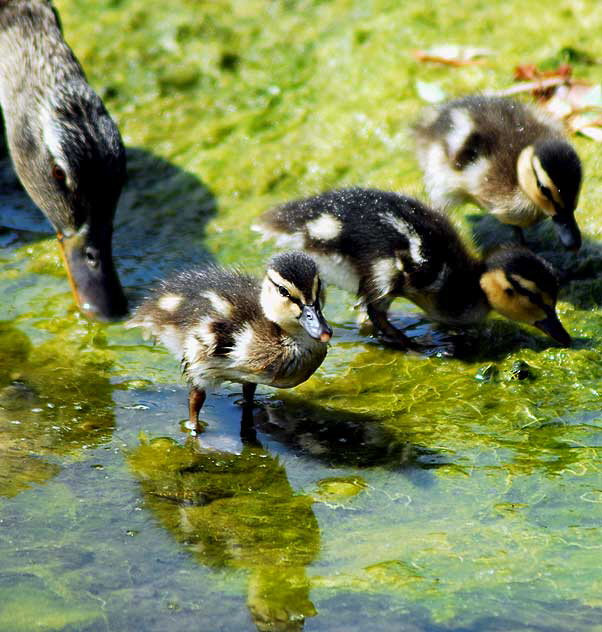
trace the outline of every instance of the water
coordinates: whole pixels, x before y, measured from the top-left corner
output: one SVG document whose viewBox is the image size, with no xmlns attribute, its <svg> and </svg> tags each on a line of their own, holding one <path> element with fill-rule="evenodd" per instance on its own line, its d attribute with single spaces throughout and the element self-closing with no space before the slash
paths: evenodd
<svg viewBox="0 0 602 632">
<path fill-rule="evenodd" d="M 176 360 L 132 331 L 85 322 L 75 311 L 48 224 L 17 189 L 5 160 L 1 169 L 0 240 L 0 488 L 0 630 L 296 630 L 568 630 L 598 630 L 602 619 L 600 450 L 602 446 L 600 284 L 602 225 L 598 146 L 576 138 L 587 172 L 578 217 L 587 239 L 579 256 L 559 254 L 549 225 L 526 234 L 535 248 L 569 273 L 558 311 L 576 343 L 570 350 L 556 348 L 535 331 L 496 318 L 464 333 L 459 358 L 408 356 L 384 349 L 357 328 L 350 295 L 330 289 L 325 312 L 336 331 L 326 362 L 309 382 L 288 393 L 259 388 L 254 433 L 242 428 L 238 388 L 227 386 L 210 395 L 202 415 L 208 426 L 198 443 L 180 430 L 188 408 Z M 512 63 L 550 58 L 571 37 L 595 57 L 602 58 L 593 4 L 525 7 L 518 3 L 408 6 L 384 2 L 235 2 L 150 4 L 136 0 L 95 4 L 65 0 L 58 3 L 67 37 L 120 125 L 128 148 L 129 179 L 116 219 L 115 253 L 126 290 L 133 304 L 143 296 L 154 279 L 177 267 L 211 259 L 260 272 L 272 246 L 259 243 L 249 228 L 251 220 L 272 204 L 334 186 L 359 184 L 423 193 L 409 144 L 407 125 L 422 107 L 414 90 L 416 78 L 440 83 L 449 94 L 508 85 Z M 490 64 L 461 70 L 416 64 L 409 49 L 441 43 L 445 39 L 500 51 Z M 487 246 L 508 236 L 498 225 L 467 207 L 453 214 L 465 236 Z M 579 74 L 600 82 L 600 66 L 578 66 Z M 400 301 L 398 318 L 410 323 L 417 310 Z M 528 377 L 517 380 L 516 362 L 526 362 Z M 440 334 L 421 324 L 415 333 Z"/>
</svg>

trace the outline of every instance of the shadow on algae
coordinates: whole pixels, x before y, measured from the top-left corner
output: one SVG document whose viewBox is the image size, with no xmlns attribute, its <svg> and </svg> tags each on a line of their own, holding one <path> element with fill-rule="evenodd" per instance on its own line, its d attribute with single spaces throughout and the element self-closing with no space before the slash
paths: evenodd
<svg viewBox="0 0 602 632">
<path fill-rule="evenodd" d="M 73 314 L 71 299 L 61 288 L 59 299 L 41 286 L 42 294 L 30 298 L 30 303 L 20 307 L 21 315 L 48 320 L 37 325 L 51 335 L 36 344 L 12 321 L 0 321 L 0 496 L 11 497 L 35 483 L 43 483 L 57 474 L 60 468 L 55 457 L 77 454 L 83 446 L 91 447 L 108 442 L 115 425 L 110 375 L 116 358 L 115 353 L 107 348 L 107 340 L 102 328 Z M 205 225 L 216 212 L 215 197 L 198 178 L 145 150 L 128 147 L 128 179 L 120 200 L 115 227 L 114 250 L 127 295 L 133 304 L 155 279 L 188 260 L 200 263 L 210 258 L 202 244 Z M 3 194 L 0 206 L 0 246 L 19 254 L 17 262 L 7 267 L 5 279 L 15 282 L 17 288 L 4 290 L 15 300 L 31 275 L 47 274 L 64 280 L 64 271 L 58 262 L 56 245 L 47 239 L 52 230 L 42 214 L 36 209 L 18 183 L 8 156 L 0 158 L 0 188 Z M 63 301 L 67 318 L 50 318 L 57 309 L 56 300 Z M 36 257 L 29 259 L 31 244 L 36 244 Z M 0 142 L 0 150 L 7 150 Z"/>
</svg>

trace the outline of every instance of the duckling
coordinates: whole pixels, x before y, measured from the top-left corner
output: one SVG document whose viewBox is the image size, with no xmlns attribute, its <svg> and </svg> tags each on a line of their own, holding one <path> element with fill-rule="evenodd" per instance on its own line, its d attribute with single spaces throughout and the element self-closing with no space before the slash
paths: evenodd
<svg viewBox="0 0 602 632">
<path fill-rule="evenodd" d="M 582 177 L 581 162 L 575 150 L 564 137 L 561 128 L 538 110 L 516 101 L 500 97 L 467 96 L 442 105 L 414 127 L 418 157 L 424 174 L 426 188 L 434 204 L 441 207 L 470 200 L 490 212 L 500 221 L 513 226 L 520 243 L 525 244 L 522 228 L 530 226 L 550 216 L 562 245 L 567 249 L 578 251 L 581 244 L 581 234 L 574 218 Z"/>
<path fill-rule="evenodd" d="M 551 265 L 521 246 L 502 247 L 483 260 L 470 255 L 455 229 L 446 217 L 412 198 L 396 193 L 370 189 L 353 188 L 333 191 L 281 205 L 264 214 L 255 228 L 266 237 L 275 237 L 278 244 L 307 250 L 316 261 L 325 280 L 356 294 L 376 329 L 384 336 L 385 342 L 402 349 L 418 349 L 422 348 L 389 322 L 387 312 L 394 298 L 404 296 L 424 310 L 431 319 L 454 326 L 479 322 L 493 309 L 510 319 L 534 325 L 565 347 L 571 344 L 571 339 L 556 315 L 555 307 L 558 291 L 558 282 Z"/>
<path fill-rule="evenodd" d="M 207 387 L 226 381 L 242 383 L 245 406 L 252 406 L 256 385 L 265 384 L 281 388 L 291 388 L 307 380 L 324 360 L 332 331 L 322 314 L 323 288 L 315 262 L 303 252 L 284 252 L 270 259 L 263 281 L 234 270 L 211 265 L 203 268 L 184 271 L 161 283 L 149 299 L 142 303 L 126 327 L 141 327 L 157 338 L 175 355 L 181 359 L 183 373 L 190 384 L 189 405 L 189 424 L 192 429 L 200 431 L 198 415 L 205 400 Z"/>
<path fill-rule="evenodd" d="M 87 82 L 81 66 L 63 38 L 58 14 L 50 2 L 45 0 L 1 0 L 0 5 L 0 100 L 9 150 L 18 178 L 33 201 L 47 217 L 55 229 L 75 300 L 83 313 L 101 320 L 111 320 L 126 315 L 128 305 L 112 259 L 112 226 L 116 206 L 125 178 L 125 151 L 118 129 L 100 99 Z"/>
</svg>

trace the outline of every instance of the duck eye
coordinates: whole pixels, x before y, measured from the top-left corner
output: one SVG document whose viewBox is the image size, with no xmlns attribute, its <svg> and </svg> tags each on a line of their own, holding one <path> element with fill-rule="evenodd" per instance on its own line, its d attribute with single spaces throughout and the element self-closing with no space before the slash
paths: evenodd
<svg viewBox="0 0 602 632">
<path fill-rule="evenodd" d="M 278 290 L 281 296 L 286 297 L 290 297 L 290 294 L 286 288 L 282 286 L 278 286 Z"/>
<path fill-rule="evenodd" d="M 89 247 L 85 249 L 84 253 L 86 260 L 87 264 L 92 268 L 96 268 L 99 264 L 99 260 L 97 252 Z"/>
<path fill-rule="evenodd" d="M 52 175 L 54 179 L 60 182 L 64 182 L 66 178 L 66 173 L 59 165 L 55 164 L 52 167 Z"/>
<path fill-rule="evenodd" d="M 511 288 L 505 288 L 505 290 L 504 290 L 507 296 L 511 297 L 514 296 L 515 293 L 513 289 Z"/>
</svg>

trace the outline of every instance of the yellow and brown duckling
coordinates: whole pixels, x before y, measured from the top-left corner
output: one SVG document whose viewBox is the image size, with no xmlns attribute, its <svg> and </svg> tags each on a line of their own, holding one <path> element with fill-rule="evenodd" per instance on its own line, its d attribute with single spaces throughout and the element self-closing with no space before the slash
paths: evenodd
<svg viewBox="0 0 602 632">
<path fill-rule="evenodd" d="M 547 217 L 552 219 L 562 245 L 569 250 L 578 250 L 581 244 L 581 234 L 574 218 L 582 177 L 581 162 L 575 150 L 564 137 L 561 127 L 536 109 L 507 98 L 482 96 L 469 96 L 448 102 L 431 111 L 414 128 L 419 161 L 423 170 L 426 188 L 434 204 L 439 207 L 470 201 L 490 212 L 500 221 L 513 226 L 520 241 L 524 243 L 522 228 L 528 227 Z"/>
<path fill-rule="evenodd" d="M 84 313 L 104 321 L 124 316 L 127 311 L 127 302 L 114 266 L 112 255 L 112 234 L 115 209 L 125 178 L 125 152 L 118 129 L 100 99 L 87 82 L 82 68 L 63 38 L 57 12 L 48 0 L 1 0 L 0 5 L 0 101 L 10 153 L 18 177 L 31 198 L 47 217 L 55 229 L 76 302 Z"/>
<path fill-rule="evenodd" d="M 207 387 L 226 381 L 242 383 L 245 405 L 252 405 L 257 383 L 282 388 L 291 388 L 307 380 L 321 364 L 326 355 L 332 331 L 322 314 L 323 288 L 315 262 L 307 254 L 300 252 L 285 252 L 271 258 L 263 281 L 235 270 L 212 266 L 184 271 L 161 283 L 151 296 L 137 310 L 127 327 L 143 327 L 181 360 L 184 375 L 190 384 L 189 407 L 190 425 L 199 430 L 198 415 L 205 399 Z"/>
<path fill-rule="evenodd" d="M 276 237 L 278 245 L 306 250 L 317 262 L 324 279 L 357 295 L 374 325 L 388 343 L 403 349 L 421 348 L 388 320 L 387 312 L 394 297 L 406 297 L 425 311 L 432 320 L 455 326 L 479 322 L 492 309 L 511 319 L 538 327 L 562 345 L 569 346 L 572 340 L 559 320 L 555 310 L 558 288 L 556 275 L 549 264 L 522 246 L 502 247 L 483 260 L 470 255 L 456 231 L 447 218 L 414 199 L 397 193 L 369 189 L 353 188 L 329 192 L 284 204 L 264 214 L 255 228 L 266 237 Z"/>
</svg>

